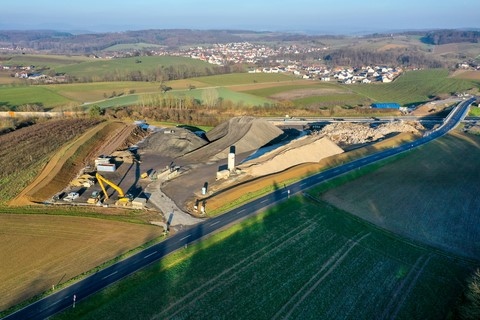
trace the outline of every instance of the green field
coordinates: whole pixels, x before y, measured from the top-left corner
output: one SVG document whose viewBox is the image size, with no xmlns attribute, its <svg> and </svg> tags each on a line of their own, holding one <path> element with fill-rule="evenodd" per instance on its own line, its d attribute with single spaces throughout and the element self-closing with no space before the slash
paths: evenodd
<svg viewBox="0 0 480 320">
<path fill-rule="evenodd" d="M 480 217 L 480 199 L 478 195 L 480 191 L 478 163 L 480 162 L 480 136 L 457 133 L 448 135 L 421 147 L 407 156 L 387 165 L 372 173 L 331 190 L 323 195 L 323 199 L 340 208 L 393 232 L 465 257 L 478 260 L 480 256 L 480 226 L 477 222 Z"/>
<path fill-rule="evenodd" d="M 58 106 L 64 106 L 69 105 L 75 102 L 50 89 L 52 88 L 48 86 L 25 86 L 22 85 L 18 86 L 0 86 L 0 106 L 4 106 L 9 108 L 27 104 L 36 104 L 48 109 Z"/>
<path fill-rule="evenodd" d="M 322 202 L 312 201 L 302 197 L 295 197 L 285 203 L 195 245 L 189 246 L 142 271 L 77 304 L 76 308 L 68 310 L 53 319 L 116 319 L 120 318 L 193 319 L 280 319 L 285 318 L 308 319 L 370 319 L 374 318 L 423 319 L 443 319 L 455 304 L 471 265 L 459 259 L 455 260 L 415 243 L 410 243 L 363 222 Z"/>
<path fill-rule="evenodd" d="M 472 107 L 469 110 L 469 112 L 468 116 L 476 116 L 476 117 L 480 116 L 480 107 Z"/>
<path fill-rule="evenodd" d="M 430 70 L 408 71 L 392 83 L 382 83 L 366 85 L 360 84 L 350 85 L 349 88 L 355 92 L 366 97 L 374 101 L 385 102 L 396 102 L 402 104 L 415 104 L 427 101 L 438 94 L 448 94 L 458 92 L 462 92 L 474 87 L 478 88 L 479 84 L 467 80 L 451 78 L 448 77 L 448 71 L 443 69 L 434 69 Z"/>
<path fill-rule="evenodd" d="M 95 59 L 82 56 L 72 56 L 50 55 L 16 55 L 11 57 L 6 61 L 1 63 L 8 66 L 35 66 L 35 69 L 53 69 L 61 67 L 68 65 L 72 65 L 84 62 L 93 61 Z"/>
<path fill-rule="evenodd" d="M 239 104 L 246 107 L 257 106 L 263 106 L 266 104 L 272 104 L 274 101 L 264 98 L 239 92 L 232 91 L 223 87 L 215 88 L 218 95 L 218 98 L 224 101 L 229 101 L 238 105 Z M 123 106 L 149 104 L 152 99 L 152 94 L 145 94 L 147 95 L 129 95 L 100 101 L 86 105 L 97 104 L 102 108 L 106 108 Z M 159 98 L 180 98 L 191 97 L 199 101 L 203 100 L 202 94 L 205 89 L 194 89 L 192 90 L 173 90 L 163 94 L 159 93 L 153 94 L 154 97 Z"/>
<path fill-rule="evenodd" d="M 258 83 L 281 82 L 294 81 L 299 79 L 290 75 L 278 74 L 256 73 L 255 74 L 245 73 L 234 73 L 232 74 L 228 74 L 194 78 L 194 80 L 205 83 L 211 86 L 225 86 L 242 85 Z"/>
<path fill-rule="evenodd" d="M 163 56 L 159 57 L 153 56 L 146 56 L 144 57 L 139 57 L 112 59 L 104 59 L 85 62 L 75 64 L 56 68 L 55 71 L 59 73 L 65 73 L 80 79 L 84 78 L 93 79 L 101 79 L 104 77 L 109 76 L 113 78 L 133 72 L 140 72 L 148 74 L 154 74 L 156 69 L 168 68 L 170 67 L 196 70 L 204 73 L 206 68 L 211 69 L 213 65 L 202 61 L 188 58 Z"/>
</svg>

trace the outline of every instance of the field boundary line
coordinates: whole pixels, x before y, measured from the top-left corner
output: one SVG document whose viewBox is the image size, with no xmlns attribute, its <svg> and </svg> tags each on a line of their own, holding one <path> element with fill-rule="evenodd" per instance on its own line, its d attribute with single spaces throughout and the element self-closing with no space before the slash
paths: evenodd
<svg viewBox="0 0 480 320">
<path fill-rule="evenodd" d="M 273 251 L 282 247 L 287 243 L 316 226 L 319 221 L 324 218 L 323 216 L 320 220 L 313 222 L 309 219 L 304 223 L 286 233 L 272 242 L 256 251 L 247 257 L 203 284 L 203 285 L 188 293 L 188 294 L 177 300 L 166 309 L 162 311 L 158 314 L 152 317 L 152 319 L 156 319 L 180 304 L 206 287 L 210 288 L 194 298 L 187 304 L 180 307 L 175 313 L 168 315 L 167 320 L 173 317 L 186 307 L 190 305 L 203 296 L 217 287 L 219 283 L 212 285 L 214 286 L 208 287 L 210 285 L 225 275 L 226 275 L 232 270 L 236 269 L 237 270 L 226 279 L 229 280 L 235 276 L 239 272 L 253 263 L 265 255 Z M 297 232 L 297 231 L 303 228 L 302 232 Z M 297 233 L 292 237 L 290 235 L 294 233 Z M 254 257 L 258 255 L 260 257 Z M 308 224 L 309 226 L 305 228 Z M 284 241 L 287 237 L 288 239 Z"/>
<path fill-rule="evenodd" d="M 295 309 L 304 301 L 306 297 L 310 295 L 312 291 L 316 289 L 321 282 L 332 272 L 336 269 L 336 268 L 345 258 L 354 247 L 365 238 L 369 236 L 370 233 L 363 235 L 357 234 L 354 238 L 350 239 L 327 260 L 322 266 L 320 270 L 309 279 L 284 305 L 274 316 L 272 319 L 278 319 L 280 315 L 310 284 L 312 282 L 326 269 L 329 268 L 322 277 L 315 282 L 295 304 L 283 318 L 288 318 Z"/>
</svg>

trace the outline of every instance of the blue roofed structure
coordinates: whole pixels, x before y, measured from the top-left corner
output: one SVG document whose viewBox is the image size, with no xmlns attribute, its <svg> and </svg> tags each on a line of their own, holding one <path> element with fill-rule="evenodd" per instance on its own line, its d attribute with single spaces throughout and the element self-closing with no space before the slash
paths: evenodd
<svg viewBox="0 0 480 320">
<path fill-rule="evenodd" d="M 384 109 L 400 109 L 400 104 L 396 103 L 374 103 L 370 106 L 373 108 Z"/>
</svg>

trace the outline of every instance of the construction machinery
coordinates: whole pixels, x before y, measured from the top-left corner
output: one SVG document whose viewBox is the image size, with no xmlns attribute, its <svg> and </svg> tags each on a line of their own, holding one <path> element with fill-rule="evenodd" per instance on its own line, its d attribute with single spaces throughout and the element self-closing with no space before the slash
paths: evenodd
<svg viewBox="0 0 480 320">
<path fill-rule="evenodd" d="M 100 191 L 93 191 L 87 201 L 87 203 L 92 204 L 97 204 L 101 199 L 101 195 L 102 195 Z"/>
<path fill-rule="evenodd" d="M 123 205 L 125 206 L 130 204 L 132 200 L 132 196 L 129 194 L 125 194 L 123 190 L 117 185 L 104 177 L 97 172 L 96 174 L 96 178 L 99 183 L 101 187 L 106 200 L 110 199 L 109 198 L 108 194 L 106 191 L 105 184 L 106 184 L 114 189 L 118 194 L 118 200 L 115 204 Z"/>
</svg>

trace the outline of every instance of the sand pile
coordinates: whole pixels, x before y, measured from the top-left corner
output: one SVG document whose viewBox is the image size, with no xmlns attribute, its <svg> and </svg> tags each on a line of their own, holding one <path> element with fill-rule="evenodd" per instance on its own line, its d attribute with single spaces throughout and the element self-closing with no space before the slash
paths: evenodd
<svg viewBox="0 0 480 320">
<path fill-rule="evenodd" d="M 159 153 L 163 156 L 174 158 L 180 157 L 207 144 L 207 141 L 197 135 L 189 130 L 177 127 L 173 129 L 167 129 L 156 132 L 146 139 L 143 145 L 145 150 Z"/>
<path fill-rule="evenodd" d="M 343 150 L 328 138 L 317 135 L 311 135 L 302 137 L 276 149 L 257 158 L 246 162 L 238 166 L 242 171 L 252 176 L 262 176 L 281 171 L 299 164 L 311 162 L 313 163 L 318 162 L 322 159 L 337 154 L 343 153 Z"/>
<path fill-rule="evenodd" d="M 230 148 L 234 147 L 234 153 L 239 154 L 256 150 L 272 141 L 283 133 L 282 130 L 265 120 L 252 117 L 243 116 L 245 117 L 236 117 L 219 125 L 207 133 L 207 138 L 211 143 L 182 157 L 182 160 L 190 162 L 207 161 L 214 161 L 227 158 Z"/>
</svg>

